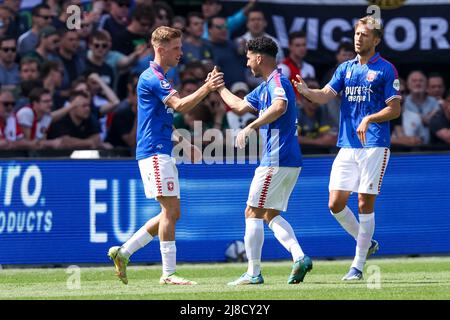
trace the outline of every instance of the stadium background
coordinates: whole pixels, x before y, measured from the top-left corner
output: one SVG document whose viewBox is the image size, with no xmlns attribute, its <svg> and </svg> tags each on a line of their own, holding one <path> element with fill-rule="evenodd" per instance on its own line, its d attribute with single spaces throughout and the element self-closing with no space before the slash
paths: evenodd
<svg viewBox="0 0 450 320">
<path fill-rule="evenodd" d="M 157 203 L 145 200 L 136 162 L 132 160 L 0 160 L 0 264 L 107 263 L 106 253 L 107 247 L 123 242 L 151 215 L 158 213 Z M 413 255 L 450 253 L 450 173 L 450 155 L 446 153 L 429 154 L 394 154 L 391 159 L 376 208 L 377 226 L 375 237 L 383 244 L 379 255 Z M 226 165 L 181 165 L 180 169 L 183 215 L 177 227 L 178 257 L 180 261 L 225 261 L 225 248 L 231 241 L 243 239 L 244 230 L 243 210 L 254 166 Z M 450 13 L 450 1 L 407 1 L 408 5 L 383 11 L 382 16 L 386 23 L 393 19 L 403 18 L 404 25 L 399 23 L 394 35 L 404 49 L 382 46 L 381 53 L 393 62 L 403 77 L 411 70 L 440 71 L 449 83 L 450 53 L 448 25 Z M 333 156 L 306 157 L 303 170 L 290 202 L 288 216 L 305 250 L 313 257 L 349 257 L 353 255 L 354 244 L 327 212 L 327 184 Z M 323 31 L 325 22 L 339 16 L 341 25 L 347 25 L 354 18 L 365 14 L 368 1 L 345 1 L 343 5 L 328 5 L 334 1 L 295 1 L 297 7 L 302 2 L 301 10 L 296 9 L 286 1 L 260 1 L 268 16 L 269 33 L 282 36 L 283 32 L 274 28 L 273 19 L 282 16 L 288 31 L 305 17 L 307 29 Z M 317 49 L 310 49 L 307 60 L 313 62 L 319 72 L 333 65 L 333 51 L 324 48 L 318 34 Z M 272 236 L 267 228 L 263 259 L 289 259 L 288 255 Z M 133 262 L 160 262 L 159 245 L 152 245 L 133 256 Z M 171 1 L 176 13 L 182 13 L 186 5 L 199 5 L 198 1 Z M 338 28 L 330 36 L 338 40 L 352 33 Z M 225 11 L 232 12 L 244 2 L 225 2 Z M 429 31 L 437 28 L 444 35 L 430 40 Z M 33 2 L 24 1 L 25 8 L 32 6 Z M 355 196 L 350 206 L 356 211 Z M 438 27 L 432 25 L 432 21 L 438 21 Z"/>
</svg>

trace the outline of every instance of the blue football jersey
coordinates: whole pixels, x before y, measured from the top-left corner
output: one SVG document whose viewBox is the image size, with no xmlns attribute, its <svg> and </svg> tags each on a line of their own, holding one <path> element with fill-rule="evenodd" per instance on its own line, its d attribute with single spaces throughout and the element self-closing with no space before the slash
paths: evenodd
<svg viewBox="0 0 450 320">
<path fill-rule="evenodd" d="M 399 92 L 400 84 L 397 71 L 393 65 L 377 53 L 365 64 L 361 65 L 358 58 L 344 62 L 338 67 L 329 83 L 327 85 L 336 95 L 342 92 L 340 111 L 340 125 L 337 146 L 342 147 L 358 148 L 367 147 L 390 147 L 390 134 L 389 121 L 378 123 L 370 123 L 366 135 L 366 143 L 363 147 L 358 137 L 356 130 L 364 117 L 368 115 L 374 114 L 385 108 L 388 102 L 396 98 L 401 98 Z"/>
<path fill-rule="evenodd" d="M 164 104 L 170 97 L 177 92 L 166 78 L 161 67 L 152 61 L 149 68 L 144 71 L 140 76 L 137 86 L 137 98 L 138 102 L 137 111 L 137 133 L 136 160 L 144 159 L 156 154 L 164 154 L 171 155 L 173 144 L 171 140 L 172 134 L 173 116 L 174 110 Z"/>
<path fill-rule="evenodd" d="M 296 127 L 297 118 L 296 99 L 293 87 L 287 78 L 277 69 L 268 77 L 267 81 L 262 83 L 251 92 L 244 98 L 250 106 L 258 112 L 260 116 L 271 106 L 274 100 L 281 99 L 286 101 L 287 105 L 285 113 L 274 122 L 261 126 L 259 130 L 264 144 L 264 150 L 260 165 L 265 166 L 298 167 L 302 166 L 302 158 L 300 148 L 297 137 L 297 125 Z"/>
</svg>

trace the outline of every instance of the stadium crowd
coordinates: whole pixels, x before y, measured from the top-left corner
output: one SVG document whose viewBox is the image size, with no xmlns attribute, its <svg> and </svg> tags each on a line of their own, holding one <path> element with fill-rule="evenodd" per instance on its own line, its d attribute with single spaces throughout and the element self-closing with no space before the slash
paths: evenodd
<svg viewBox="0 0 450 320">
<path fill-rule="evenodd" d="M 146 0 L 96 0 L 81 4 L 81 0 L 47 0 L 32 8 L 29 17 L 20 10 L 21 0 L 4 0 L 0 8 L 0 150 L 12 151 L 17 150 L 26 151 L 28 155 L 43 155 L 42 150 L 72 150 L 77 149 L 122 150 L 124 155 L 133 155 L 136 141 L 136 87 L 140 73 L 147 68 L 154 54 L 148 40 L 153 30 L 162 24 L 183 30 L 183 56 L 178 67 L 168 72 L 168 77 L 182 97 L 195 91 L 202 83 L 215 64 L 225 72 L 225 83 L 232 92 L 242 97 L 259 84 L 261 80 L 254 77 L 246 66 L 245 41 L 264 35 L 274 38 L 266 33 L 267 21 L 264 13 L 253 0 L 230 16 L 222 16 L 222 4 L 217 0 L 203 0 L 200 12 L 189 12 L 183 16 L 175 16 L 172 8 L 165 2 Z M 401 81 L 403 115 L 391 123 L 393 148 L 412 150 L 428 147 L 450 148 L 450 91 L 446 91 L 444 79 L 439 73 L 426 74 L 418 70 L 409 73 Z M 304 152 L 334 152 L 339 122 L 339 98 L 325 105 L 312 103 L 298 95 L 298 119 L 299 141 Z M 330 80 L 338 64 L 355 57 L 352 43 L 342 42 L 336 53 L 336 66 L 323 74 L 317 74 L 313 65 L 307 62 L 306 34 L 300 30 L 289 34 L 289 47 L 284 52 L 279 44 L 278 63 L 283 72 L 291 79 L 300 73 L 310 88 L 321 88 Z M 252 114 L 236 115 L 214 91 L 200 106 L 186 114 L 175 114 L 174 125 L 196 134 L 195 121 L 201 121 L 202 130 L 214 128 L 220 130 L 243 128 L 256 117 Z M 66 10 L 71 4 L 81 7 L 81 20 L 76 23 Z M 247 31 L 236 36 L 236 32 L 244 27 Z"/>
</svg>

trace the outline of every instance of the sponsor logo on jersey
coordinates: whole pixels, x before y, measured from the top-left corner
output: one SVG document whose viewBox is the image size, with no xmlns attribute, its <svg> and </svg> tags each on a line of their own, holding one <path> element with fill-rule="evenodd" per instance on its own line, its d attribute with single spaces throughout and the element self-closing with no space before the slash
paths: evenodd
<svg viewBox="0 0 450 320">
<path fill-rule="evenodd" d="M 284 96 L 285 94 L 285 90 L 281 87 L 276 87 L 274 90 L 274 94 L 278 95 L 279 96 Z"/>
<path fill-rule="evenodd" d="M 167 80 L 162 80 L 161 79 L 160 84 L 163 89 L 170 89 L 171 85 L 170 84 Z"/>
<path fill-rule="evenodd" d="M 371 89 L 371 85 L 367 86 L 349 86 L 345 88 L 345 96 L 349 102 L 370 102 L 371 100 L 371 93 L 374 93 Z"/>
</svg>

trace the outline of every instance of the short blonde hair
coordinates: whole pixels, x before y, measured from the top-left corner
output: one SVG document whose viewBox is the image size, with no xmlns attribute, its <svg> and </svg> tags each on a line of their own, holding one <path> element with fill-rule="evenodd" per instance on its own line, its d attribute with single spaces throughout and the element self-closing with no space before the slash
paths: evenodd
<svg viewBox="0 0 450 320">
<path fill-rule="evenodd" d="M 151 38 L 151 42 L 152 46 L 157 47 L 161 45 L 169 42 L 174 39 L 181 38 L 182 34 L 181 30 L 172 28 L 165 26 L 161 26 L 159 27 L 153 31 Z"/>
<path fill-rule="evenodd" d="M 365 16 L 357 21 L 354 27 L 355 31 L 359 24 L 368 26 L 372 31 L 374 35 L 380 39 L 382 39 L 383 35 L 383 28 L 380 19 L 375 19 L 374 17 L 370 16 Z"/>
</svg>

